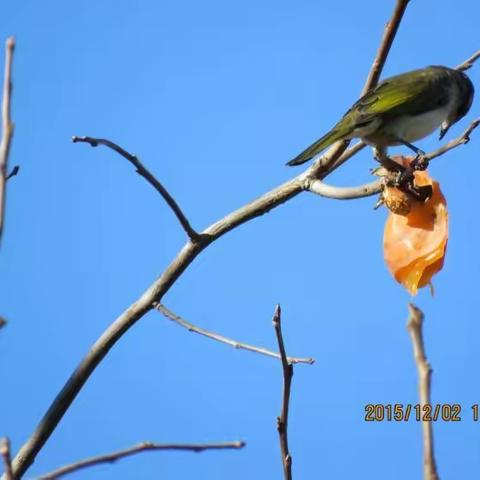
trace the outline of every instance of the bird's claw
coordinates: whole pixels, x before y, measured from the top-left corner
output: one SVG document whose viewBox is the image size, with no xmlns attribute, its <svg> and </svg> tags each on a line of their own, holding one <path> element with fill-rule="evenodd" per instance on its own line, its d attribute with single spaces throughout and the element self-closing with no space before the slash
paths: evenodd
<svg viewBox="0 0 480 480">
<path fill-rule="evenodd" d="M 410 167 L 409 167 L 397 173 L 393 181 L 393 186 L 398 187 L 402 187 L 408 184 L 413 185 L 414 177 L 414 169 Z"/>
<path fill-rule="evenodd" d="M 415 171 L 413 167 L 409 167 L 404 170 L 396 174 L 395 178 L 391 181 L 391 185 L 398 188 L 403 191 L 409 194 L 418 201 L 425 202 L 429 200 L 432 196 L 433 190 L 431 185 L 419 186 L 415 185 L 415 178 L 414 173 Z"/>
<path fill-rule="evenodd" d="M 419 151 L 416 156 L 412 161 L 410 164 L 410 168 L 414 170 L 415 171 L 424 171 L 428 168 L 429 164 L 429 160 L 426 157 L 426 156 L 425 152 L 421 151 Z"/>
</svg>

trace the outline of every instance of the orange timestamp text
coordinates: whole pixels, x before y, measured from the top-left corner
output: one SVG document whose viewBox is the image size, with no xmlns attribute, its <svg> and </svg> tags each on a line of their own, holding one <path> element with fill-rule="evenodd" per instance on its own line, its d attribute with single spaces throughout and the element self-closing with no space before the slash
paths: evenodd
<svg viewBox="0 0 480 480">
<path fill-rule="evenodd" d="M 365 404 L 365 421 L 370 422 L 380 422 L 384 421 L 391 422 L 405 422 L 411 420 L 421 422 L 434 422 L 438 421 L 451 422 L 458 422 L 462 421 L 462 405 L 454 403 L 450 404 L 447 403 L 443 404 Z M 469 416 L 474 422 L 479 421 L 479 404 L 473 404 L 469 410 Z"/>
</svg>

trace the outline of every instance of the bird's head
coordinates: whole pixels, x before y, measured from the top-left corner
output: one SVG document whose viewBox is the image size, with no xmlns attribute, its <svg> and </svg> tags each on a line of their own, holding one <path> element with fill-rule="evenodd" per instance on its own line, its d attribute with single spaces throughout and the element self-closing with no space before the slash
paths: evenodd
<svg viewBox="0 0 480 480">
<path fill-rule="evenodd" d="M 456 105 L 451 114 L 441 125 L 439 139 L 441 140 L 445 135 L 451 126 L 466 115 L 470 108 L 474 97 L 474 87 L 471 81 L 464 72 L 456 70 L 451 70 L 452 74 L 451 78 L 452 82 L 452 90 L 455 92 L 454 95 Z"/>
</svg>

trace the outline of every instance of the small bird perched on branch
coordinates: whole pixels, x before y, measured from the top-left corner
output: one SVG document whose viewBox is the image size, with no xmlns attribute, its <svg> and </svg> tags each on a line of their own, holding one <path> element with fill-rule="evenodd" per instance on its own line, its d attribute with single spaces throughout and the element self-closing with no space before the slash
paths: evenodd
<svg viewBox="0 0 480 480">
<path fill-rule="evenodd" d="M 416 156 L 411 165 L 412 169 L 426 169 L 427 163 L 421 159 L 426 154 L 412 143 L 427 136 L 439 127 L 441 140 L 449 128 L 469 112 L 474 93 L 474 87 L 467 75 L 461 71 L 442 66 L 430 66 L 425 68 L 412 71 L 388 78 L 363 96 L 349 109 L 338 123 L 326 134 L 287 164 L 291 166 L 303 164 L 337 141 L 358 138 L 371 145 L 379 152 L 389 146 L 404 145 L 414 151 Z"/>
</svg>

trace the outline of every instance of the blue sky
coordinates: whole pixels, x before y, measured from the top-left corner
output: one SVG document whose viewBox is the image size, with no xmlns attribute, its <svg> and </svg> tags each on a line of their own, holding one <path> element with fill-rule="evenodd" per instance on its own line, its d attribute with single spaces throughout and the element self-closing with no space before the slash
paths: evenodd
<svg viewBox="0 0 480 480">
<path fill-rule="evenodd" d="M 29 1 L 3 4 L 0 39 L 16 35 L 13 112 L 16 128 L 10 163 L 22 165 L 20 174 L 8 184 L 7 226 L 0 252 L 0 310 L 10 323 L 0 334 L 0 435 L 9 435 L 15 452 L 30 434 L 75 366 L 114 318 L 136 299 L 165 268 L 185 242 L 183 231 L 155 191 L 122 159 L 106 149 L 71 144 L 72 134 L 108 137 L 139 156 L 174 195 L 198 230 L 300 172 L 283 164 L 327 130 L 358 96 L 394 2 L 241 1 L 42 1 Z M 341 203 L 305 193 L 224 237 L 201 255 L 163 299 L 166 305 L 192 322 L 242 341 L 275 348 L 271 318 L 276 302 L 282 303 L 285 341 L 290 354 L 317 358 L 315 366 L 296 366 L 291 403 L 290 436 L 294 478 L 421 479 L 421 426 L 417 423 L 364 423 L 364 406 L 369 403 L 417 403 L 416 373 L 406 328 L 408 294 L 390 278 L 382 259 L 382 236 L 386 212 L 372 210 L 374 198 Z M 123 337 L 90 379 L 27 474 L 27 478 L 83 457 L 123 448 L 143 440 L 163 442 L 207 442 L 242 439 L 248 444 L 242 452 L 150 453 L 76 475 L 81 479 L 156 478 L 236 479 L 282 478 L 275 419 L 281 403 L 281 366 L 275 360 L 230 348 L 189 333 L 152 312 Z M 479 425 L 471 420 L 470 405 L 480 401 L 478 378 L 480 326 L 478 320 L 479 229 L 477 220 L 480 132 L 469 144 L 433 162 L 430 173 L 440 181 L 450 207 L 450 238 L 444 270 L 435 278 L 436 296 L 423 290 L 415 300 L 427 315 L 425 334 L 427 353 L 433 367 L 433 402 L 461 403 L 464 419 L 458 424 L 434 424 L 438 465 L 441 478 L 472 478 L 480 467 Z M 478 2 L 473 0 L 411 1 L 386 67 L 385 76 L 432 64 L 456 65 L 478 50 Z M 372 154 L 366 150 L 331 177 L 332 184 L 349 185 L 368 181 Z M 478 115 L 478 99 L 467 117 L 448 132 L 451 140 Z M 418 143 L 425 151 L 438 146 L 437 134 Z M 469 72 L 478 86 L 479 64 Z"/>
</svg>

